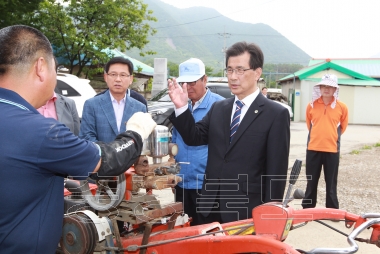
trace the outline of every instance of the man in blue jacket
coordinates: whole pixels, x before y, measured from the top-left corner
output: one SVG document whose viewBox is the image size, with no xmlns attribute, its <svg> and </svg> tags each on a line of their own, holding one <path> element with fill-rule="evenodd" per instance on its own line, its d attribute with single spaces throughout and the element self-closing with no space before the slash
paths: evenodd
<svg viewBox="0 0 380 254">
<path fill-rule="evenodd" d="M 184 212 L 193 218 L 191 225 L 197 225 L 202 224 L 202 216 L 197 215 L 196 208 L 196 202 L 201 190 L 207 161 L 208 147 L 207 145 L 197 146 L 189 146 L 185 144 L 182 138 L 174 127 L 172 135 L 172 141 L 178 145 L 179 151 L 175 158 L 177 162 L 183 162 L 181 165 L 180 176 L 184 179 L 176 187 L 176 201 L 183 202 Z M 208 90 L 206 86 L 207 82 L 207 76 L 205 73 L 205 64 L 200 60 L 195 58 L 191 58 L 179 65 L 179 76 L 176 82 L 183 83 L 187 83 L 187 87 L 189 102 L 189 108 L 193 115 L 196 122 L 202 119 L 210 109 L 214 102 L 225 99 L 223 97 Z"/>
<path fill-rule="evenodd" d="M 104 68 L 104 79 L 109 89 L 99 95 L 87 100 L 84 105 L 81 124 L 80 128 L 79 137 L 91 141 L 95 142 L 97 141 L 108 142 L 115 139 L 115 137 L 126 130 L 126 123 L 134 113 L 139 112 L 147 113 L 147 106 L 132 97 L 128 94 L 128 89 L 133 81 L 133 64 L 129 59 L 122 57 L 114 57 L 107 62 Z M 120 233 L 124 232 L 124 221 L 118 221 L 118 224 Z"/>
<path fill-rule="evenodd" d="M 81 124 L 80 128 L 79 137 L 93 142 L 98 141 L 109 142 L 115 139 L 116 136 L 126 130 L 125 124 L 134 113 L 139 112 L 147 112 L 146 106 L 142 103 L 136 100 L 127 94 L 127 90 L 133 81 L 133 64 L 129 59 L 121 57 L 114 57 L 104 66 L 104 79 L 106 82 L 109 89 L 104 93 L 87 100 L 84 105 Z"/>
</svg>

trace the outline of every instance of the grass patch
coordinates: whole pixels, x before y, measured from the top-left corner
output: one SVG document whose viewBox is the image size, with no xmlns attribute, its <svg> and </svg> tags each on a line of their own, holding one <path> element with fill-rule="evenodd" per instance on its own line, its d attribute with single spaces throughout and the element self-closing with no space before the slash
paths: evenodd
<svg viewBox="0 0 380 254">
<path fill-rule="evenodd" d="M 354 150 L 349 153 L 355 155 L 360 154 L 360 151 L 358 150 Z"/>
<path fill-rule="evenodd" d="M 372 149 L 372 146 L 366 145 L 361 148 L 367 150 Z"/>
<path fill-rule="evenodd" d="M 380 143 L 377 143 L 372 146 L 376 147 L 380 147 Z"/>
</svg>

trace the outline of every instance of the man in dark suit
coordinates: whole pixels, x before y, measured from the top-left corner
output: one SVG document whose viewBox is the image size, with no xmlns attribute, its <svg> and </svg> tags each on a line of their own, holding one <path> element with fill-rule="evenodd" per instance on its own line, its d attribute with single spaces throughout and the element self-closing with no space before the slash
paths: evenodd
<svg viewBox="0 0 380 254">
<path fill-rule="evenodd" d="M 78 113 L 76 107 L 75 101 L 62 95 L 54 93 L 53 97 L 43 106 L 37 109 L 40 113 L 46 117 L 50 117 L 55 119 L 62 123 L 67 127 L 78 137 L 80 126 L 80 121 Z"/>
<path fill-rule="evenodd" d="M 55 107 L 57 115 L 57 120 L 62 123 L 64 124 L 77 136 L 79 135 L 80 123 L 80 121 L 76 106 L 75 101 L 62 95 L 58 94 L 57 93 L 57 98 L 55 102 Z"/>
<path fill-rule="evenodd" d="M 290 140 L 289 114 L 285 107 L 265 98 L 261 93 L 257 83 L 262 73 L 263 63 L 263 53 L 257 45 L 244 42 L 237 42 L 226 51 L 226 72 L 230 89 L 235 97 L 216 102 L 202 120 L 196 123 L 187 105 L 187 84 L 179 85 L 175 79 L 168 81 L 169 94 L 176 108 L 170 119 L 187 145 L 203 145 L 208 144 L 208 160 L 201 195 L 198 201 L 198 210 L 202 215 L 205 223 L 216 221 L 223 223 L 252 217 L 252 209 L 265 202 L 282 200 L 286 183 Z"/>
</svg>

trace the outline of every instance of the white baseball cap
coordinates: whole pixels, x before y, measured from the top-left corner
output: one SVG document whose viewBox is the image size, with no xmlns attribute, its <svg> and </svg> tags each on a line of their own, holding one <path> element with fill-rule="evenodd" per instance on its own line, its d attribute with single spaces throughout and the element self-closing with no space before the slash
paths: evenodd
<svg viewBox="0 0 380 254">
<path fill-rule="evenodd" d="M 179 65 L 179 77 L 177 78 L 177 82 L 193 82 L 198 80 L 205 75 L 205 66 L 203 62 L 199 59 L 195 58 L 190 58 L 190 59 L 184 62 Z"/>
</svg>

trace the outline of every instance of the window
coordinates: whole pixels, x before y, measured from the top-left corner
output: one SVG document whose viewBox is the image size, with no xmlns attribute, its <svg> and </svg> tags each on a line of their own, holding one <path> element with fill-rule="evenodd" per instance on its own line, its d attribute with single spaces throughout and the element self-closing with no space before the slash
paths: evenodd
<svg viewBox="0 0 380 254">
<path fill-rule="evenodd" d="M 81 96 L 77 91 L 65 82 L 60 80 L 57 80 L 57 84 L 55 90 L 56 93 L 66 96 L 71 96 L 69 97 L 77 96 Z"/>
</svg>

